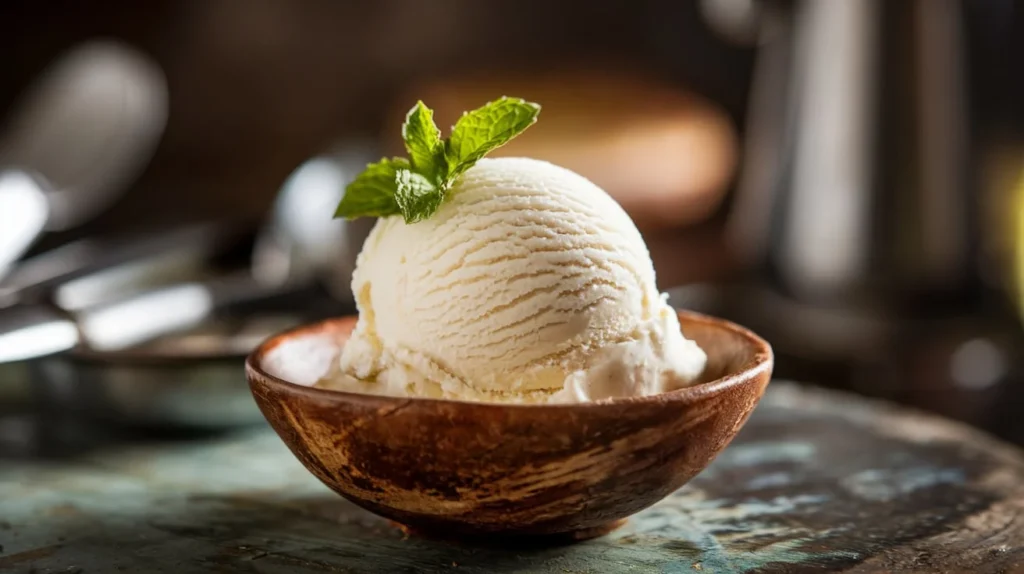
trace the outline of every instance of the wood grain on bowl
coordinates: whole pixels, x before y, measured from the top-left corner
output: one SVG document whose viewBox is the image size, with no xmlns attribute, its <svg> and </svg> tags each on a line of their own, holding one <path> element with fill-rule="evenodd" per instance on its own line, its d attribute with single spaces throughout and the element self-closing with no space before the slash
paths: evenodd
<svg viewBox="0 0 1024 574">
<path fill-rule="evenodd" d="M 773 360 L 770 345 L 748 331 L 724 321 L 680 311 L 682 330 L 708 353 L 709 364 L 702 384 L 657 396 L 616 399 L 598 403 L 561 405 L 510 405 L 364 395 L 311 388 L 308 378 L 295 384 L 273 374 L 317 371 L 322 356 L 336 354 L 354 327 L 354 318 L 336 319 L 282 334 L 264 343 L 247 361 L 248 379 L 258 405 L 274 429 L 303 464 L 326 485 L 360 506 L 421 531 L 442 530 L 470 535 L 492 533 L 534 535 L 594 531 L 656 503 L 695 476 L 730 442 L 755 407 L 769 381 Z"/>
</svg>

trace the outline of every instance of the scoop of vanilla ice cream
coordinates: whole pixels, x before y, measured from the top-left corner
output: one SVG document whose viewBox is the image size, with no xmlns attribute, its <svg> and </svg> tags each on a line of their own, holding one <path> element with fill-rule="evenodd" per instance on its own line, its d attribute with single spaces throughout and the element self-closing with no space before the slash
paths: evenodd
<svg viewBox="0 0 1024 574">
<path fill-rule="evenodd" d="M 656 288 L 654 270 L 644 241 L 630 218 L 610 196 L 582 176 L 546 162 L 522 158 L 482 159 L 462 176 L 439 211 L 424 221 L 407 225 L 399 215 L 378 220 L 358 258 L 352 285 L 359 311 L 358 325 L 342 352 L 337 371 L 322 386 L 380 394 L 510 402 L 582 402 L 610 397 L 654 394 L 690 384 L 703 370 L 707 356 L 697 345 L 682 335 L 676 314 Z"/>
</svg>

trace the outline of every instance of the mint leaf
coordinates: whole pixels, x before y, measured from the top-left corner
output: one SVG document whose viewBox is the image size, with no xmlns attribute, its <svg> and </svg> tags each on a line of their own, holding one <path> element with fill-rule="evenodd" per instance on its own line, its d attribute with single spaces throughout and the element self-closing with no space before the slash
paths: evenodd
<svg viewBox="0 0 1024 574">
<path fill-rule="evenodd" d="M 444 198 L 444 192 L 425 176 L 410 169 L 397 169 L 395 182 L 397 186 L 395 198 L 406 223 L 414 223 L 430 217 L 440 206 Z"/>
<path fill-rule="evenodd" d="M 446 176 L 446 183 L 450 183 L 486 154 L 506 143 L 521 133 L 535 122 L 540 110 L 540 106 L 519 98 L 502 97 L 462 116 L 455 125 L 445 150 L 448 169 Z"/>
<path fill-rule="evenodd" d="M 410 224 L 428 218 L 438 210 L 457 178 L 488 153 L 511 140 L 535 122 L 540 110 L 539 105 L 517 98 L 502 97 L 462 116 L 455 125 L 451 137 L 443 140 L 433 118 L 433 111 L 420 100 L 408 113 L 402 127 L 402 136 L 411 160 L 400 158 L 383 159 L 367 166 L 366 170 L 348 185 L 335 213 L 335 218 L 384 217 L 400 214 Z"/>
<path fill-rule="evenodd" d="M 420 100 L 414 105 L 407 114 L 406 119 L 402 126 L 402 136 L 414 170 L 432 179 L 437 179 L 438 174 L 445 171 L 444 144 L 442 140 L 440 131 L 433 119 L 433 111 Z"/>
<path fill-rule="evenodd" d="M 384 217 L 397 214 L 401 211 L 395 196 L 397 189 L 397 170 L 410 169 L 409 161 L 403 158 L 383 158 L 378 162 L 369 164 L 364 172 L 346 186 L 345 193 L 337 208 L 334 217 L 350 219 L 361 217 Z"/>
</svg>

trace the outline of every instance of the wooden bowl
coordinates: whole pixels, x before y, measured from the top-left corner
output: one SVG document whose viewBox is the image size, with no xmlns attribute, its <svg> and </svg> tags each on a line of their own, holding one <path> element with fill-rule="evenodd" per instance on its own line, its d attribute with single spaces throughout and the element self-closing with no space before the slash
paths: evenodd
<svg viewBox="0 0 1024 574">
<path fill-rule="evenodd" d="M 703 470 L 734 437 L 757 404 L 770 378 L 774 359 L 769 344 L 751 332 L 727 321 L 680 311 L 681 329 L 707 352 L 709 359 L 703 382 L 695 386 L 654 396 L 624 398 L 587 404 L 516 405 L 378 396 L 310 388 L 329 368 L 354 327 L 355 317 L 334 319 L 283 333 L 266 341 L 246 360 L 247 377 L 259 408 L 295 456 L 326 485 L 361 507 L 419 531 L 459 536 L 567 534 L 579 538 L 605 533 L 625 518 L 661 500 Z"/>
</svg>

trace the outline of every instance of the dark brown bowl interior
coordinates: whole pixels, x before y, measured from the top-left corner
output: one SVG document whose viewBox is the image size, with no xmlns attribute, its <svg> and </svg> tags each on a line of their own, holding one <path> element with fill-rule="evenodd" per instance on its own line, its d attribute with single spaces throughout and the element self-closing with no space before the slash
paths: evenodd
<svg viewBox="0 0 1024 574">
<path fill-rule="evenodd" d="M 595 532 L 661 500 L 700 472 L 732 440 L 759 400 L 769 380 L 773 363 L 771 346 L 752 333 L 727 321 L 680 311 L 682 330 L 708 353 L 709 363 L 702 384 L 665 394 L 584 404 L 552 405 L 510 405 L 366 395 L 310 388 L 326 371 L 354 327 L 354 317 L 331 320 L 287 332 L 268 340 L 249 357 L 246 367 L 251 389 L 262 412 L 296 457 L 325 484 L 349 500 L 373 512 L 419 530 L 469 535 L 496 533 L 523 535 Z"/>
</svg>

